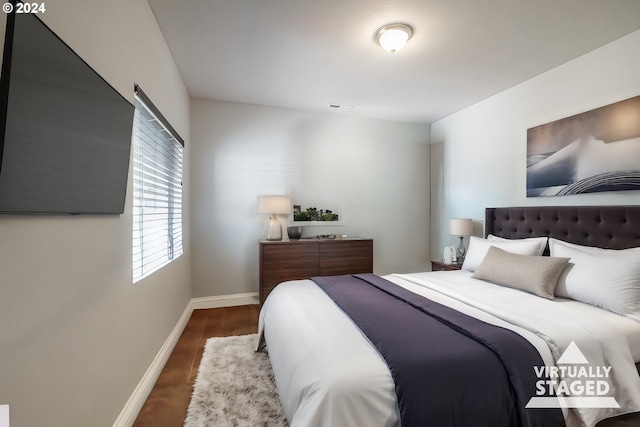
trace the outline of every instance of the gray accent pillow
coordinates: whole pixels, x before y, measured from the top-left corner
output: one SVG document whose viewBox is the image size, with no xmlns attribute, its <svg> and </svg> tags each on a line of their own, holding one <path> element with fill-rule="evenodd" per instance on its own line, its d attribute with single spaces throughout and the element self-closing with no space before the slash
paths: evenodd
<svg viewBox="0 0 640 427">
<path fill-rule="evenodd" d="M 488 251 L 485 257 L 472 276 L 474 278 L 525 291 L 547 299 L 554 299 L 554 293 L 558 279 L 568 262 L 569 258 L 533 256 L 514 254 L 492 246 Z"/>
</svg>

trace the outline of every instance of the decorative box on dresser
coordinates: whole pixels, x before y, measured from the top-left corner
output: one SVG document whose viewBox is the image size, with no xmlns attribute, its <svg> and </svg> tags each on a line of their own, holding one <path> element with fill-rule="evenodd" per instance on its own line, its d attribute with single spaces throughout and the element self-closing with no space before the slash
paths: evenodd
<svg viewBox="0 0 640 427">
<path fill-rule="evenodd" d="M 306 239 L 283 241 L 259 241 L 259 289 L 260 305 L 264 302 L 269 293 L 280 283 L 288 280 L 305 279 L 315 276 L 340 275 L 347 274 L 369 273 L 373 272 L 373 239 L 353 239 Z"/>
</svg>

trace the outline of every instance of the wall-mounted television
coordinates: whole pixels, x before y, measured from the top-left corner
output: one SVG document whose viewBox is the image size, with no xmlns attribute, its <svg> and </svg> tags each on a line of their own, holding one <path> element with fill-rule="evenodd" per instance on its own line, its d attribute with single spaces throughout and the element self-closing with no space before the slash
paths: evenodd
<svg viewBox="0 0 640 427">
<path fill-rule="evenodd" d="M 124 210 L 129 164 L 134 106 L 123 97 L 34 14 L 12 14 L 7 17 L 0 89 L 0 213 L 23 214 L 121 214 Z"/>
</svg>

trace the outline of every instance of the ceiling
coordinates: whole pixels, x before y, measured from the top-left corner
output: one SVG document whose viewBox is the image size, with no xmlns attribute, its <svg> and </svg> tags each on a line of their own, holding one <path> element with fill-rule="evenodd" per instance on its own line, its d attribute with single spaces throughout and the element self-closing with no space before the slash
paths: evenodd
<svg viewBox="0 0 640 427">
<path fill-rule="evenodd" d="M 191 97 L 221 100 L 315 111 L 325 111 L 406 122 L 431 123 L 617 39 L 640 28 L 640 1 L 636 0 L 220 0 L 148 0 Z M 383 25 L 397 22 L 410 24 L 415 32 L 404 49 L 392 54 L 381 49 L 375 40 L 375 31 Z M 330 108 L 329 104 L 339 104 L 341 108 Z"/>
</svg>

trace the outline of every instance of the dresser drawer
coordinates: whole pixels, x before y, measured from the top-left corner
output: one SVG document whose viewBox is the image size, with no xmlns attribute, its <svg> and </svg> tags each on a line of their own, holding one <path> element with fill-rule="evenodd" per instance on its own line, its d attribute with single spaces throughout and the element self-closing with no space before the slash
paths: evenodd
<svg viewBox="0 0 640 427">
<path fill-rule="evenodd" d="M 324 242 L 320 246 L 320 275 L 335 275 L 365 273 L 369 273 L 373 271 L 373 240 L 355 240 L 353 241 L 344 241 Z"/>
<path fill-rule="evenodd" d="M 319 269 L 319 246 L 317 241 L 293 241 L 289 242 L 260 242 L 260 271 L 259 282 L 260 303 L 262 304 L 268 295 L 279 283 L 290 280 L 303 279 L 318 275 Z"/>
</svg>

